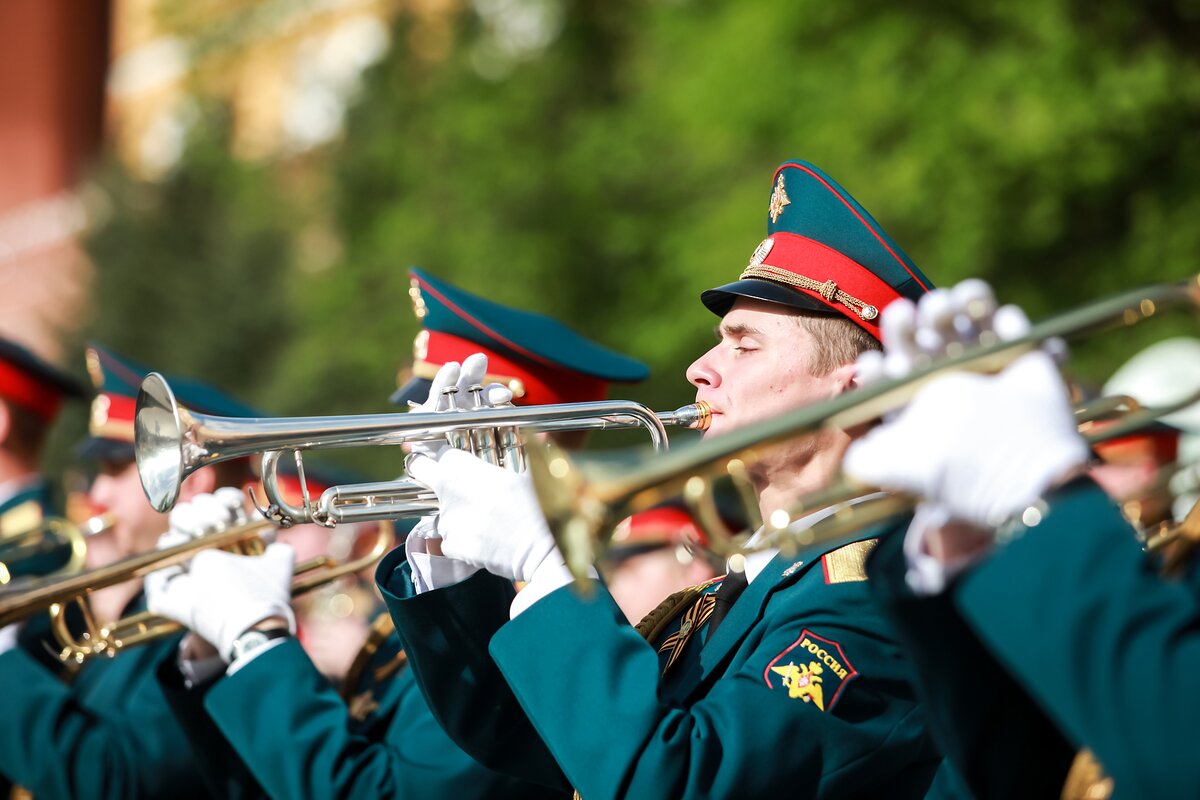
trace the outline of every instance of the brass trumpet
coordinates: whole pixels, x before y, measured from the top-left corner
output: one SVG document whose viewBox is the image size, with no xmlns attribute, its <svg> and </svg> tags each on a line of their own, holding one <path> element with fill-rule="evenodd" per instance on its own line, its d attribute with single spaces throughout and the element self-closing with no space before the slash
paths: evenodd
<svg viewBox="0 0 1200 800">
<path fill-rule="evenodd" d="M 65 577 L 46 579 L 25 590 L 0 592 L 0 626 L 25 619 L 42 611 L 50 611 L 53 633 L 61 647 L 59 657 L 62 661 L 80 663 L 99 655 L 114 656 L 123 649 L 177 632 L 182 627 L 174 621 L 144 612 L 102 625 L 96 623 L 87 601 L 90 593 L 187 561 L 202 549 L 220 548 L 251 555 L 261 552 L 263 544 L 261 533 L 274 526 L 266 519 L 231 526 L 171 547 L 130 557 L 106 566 Z M 370 566 L 392 548 L 395 539 L 394 528 L 382 521 L 370 552 L 359 558 L 341 562 L 327 556 L 297 565 L 293 597 Z M 67 610 L 73 603 L 81 612 L 85 630 L 81 636 L 74 635 L 68 628 Z"/>
<path fill-rule="evenodd" d="M 67 575 L 79 572 L 83 567 L 87 549 L 87 538 L 112 528 L 114 519 L 108 514 L 92 517 L 78 525 L 61 517 L 46 517 L 30 529 L 0 537 L 0 587 L 16 588 L 33 579 L 53 575 Z"/>
<path fill-rule="evenodd" d="M 551 529 L 570 568 L 580 581 L 607 542 L 602 533 L 611 529 L 611 518 L 642 510 L 672 497 L 683 496 L 702 522 L 713 517 L 711 484 L 716 476 L 728 475 L 743 493 L 748 493 L 747 468 L 759 451 L 779 442 L 813 433 L 825 427 L 844 429 L 866 424 L 907 403 L 918 390 L 935 378 L 952 371 L 994 372 L 1050 339 L 1079 337 L 1110 328 L 1132 325 L 1172 308 L 1200 308 L 1200 279 L 1194 277 L 1184 281 L 1156 285 L 1084 306 L 1033 326 L 1027 335 L 1005 343 L 985 338 L 979 346 L 919 368 L 906 377 L 873 385 L 651 458 L 637 468 L 623 470 L 619 476 L 593 481 L 561 450 L 531 453 L 530 470 Z M 768 546 L 807 544 L 814 536 L 838 536 L 837 525 L 847 523 L 835 513 L 820 529 L 795 534 L 785 529 L 798 511 L 792 508 L 766 521 Z M 721 555 L 737 553 L 746 543 L 719 527 L 709 532 L 714 550 Z M 1115 437 L 1165 412 L 1159 408 L 1131 412 L 1124 422 L 1101 433 Z M 913 500 L 889 494 L 890 514 L 909 509 Z M 854 506 L 857 527 L 864 525 L 865 508 Z M 812 509 L 816 502 L 801 503 L 799 514 Z"/>
<path fill-rule="evenodd" d="M 275 418 L 232 418 L 198 414 L 179 405 L 164 377 L 153 372 L 143 380 L 135 414 L 135 453 L 142 485 L 153 508 L 163 512 L 174 506 L 183 480 L 195 470 L 220 461 L 263 453 L 262 483 L 269 505 L 259 510 L 282 526 L 307 521 L 330 526 L 342 522 L 384 519 L 436 510 L 436 501 L 425 487 L 407 480 L 334 487 L 314 505 L 308 495 L 299 450 L 366 445 L 391 445 L 443 439 L 517 471 L 524 468 L 521 434 L 562 431 L 643 428 L 657 450 L 667 446 L 666 424 L 706 429 L 711 417 L 707 404 L 695 404 L 659 414 L 641 404 L 628 401 L 606 401 L 518 407 L 486 407 L 479 398 L 483 387 L 472 387 L 475 407 L 444 413 L 405 413 L 347 416 Z M 300 508 L 285 502 L 277 480 L 278 453 L 295 450 L 304 501 Z"/>
</svg>

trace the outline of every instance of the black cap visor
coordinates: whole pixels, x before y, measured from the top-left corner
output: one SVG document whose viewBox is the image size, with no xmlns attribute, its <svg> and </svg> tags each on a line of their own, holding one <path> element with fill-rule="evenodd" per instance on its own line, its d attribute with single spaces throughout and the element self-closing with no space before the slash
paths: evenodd
<svg viewBox="0 0 1200 800">
<path fill-rule="evenodd" d="M 134 443 L 100 437 L 90 436 L 78 442 L 73 451 L 78 459 L 84 461 L 111 462 L 131 462 L 135 460 Z"/>
<path fill-rule="evenodd" d="M 432 382 L 431 380 L 422 378 L 412 378 L 392 394 L 388 400 L 392 403 L 398 405 L 405 405 L 410 401 L 422 404 L 428 397 Z"/>
<path fill-rule="evenodd" d="M 748 278 L 702 292 L 701 301 L 711 311 L 722 318 L 728 313 L 738 298 L 742 297 L 780 304 L 797 309 L 825 315 L 835 315 L 839 313 L 828 305 L 808 295 L 776 282 L 752 278 Z"/>
</svg>

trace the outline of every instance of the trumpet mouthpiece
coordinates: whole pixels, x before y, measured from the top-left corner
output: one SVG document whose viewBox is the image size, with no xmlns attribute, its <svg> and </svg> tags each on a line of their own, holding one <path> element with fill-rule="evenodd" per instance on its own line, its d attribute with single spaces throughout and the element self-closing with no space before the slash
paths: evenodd
<svg viewBox="0 0 1200 800">
<path fill-rule="evenodd" d="M 679 425 L 701 431 L 706 431 L 709 427 L 712 415 L 711 406 L 704 400 L 699 402 L 679 408 L 674 413 L 676 421 Z"/>
</svg>

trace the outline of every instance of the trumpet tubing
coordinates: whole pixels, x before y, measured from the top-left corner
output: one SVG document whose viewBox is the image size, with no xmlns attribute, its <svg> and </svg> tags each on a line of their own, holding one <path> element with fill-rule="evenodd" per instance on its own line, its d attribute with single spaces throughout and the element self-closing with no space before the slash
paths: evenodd
<svg viewBox="0 0 1200 800">
<path fill-rule="evenodd" d="M 179 632 L 183 629 L 179 623 L 147 611 L 126 617 L 98 629 L 97 633 L 85 639 L 76 639 L 69 634 L 57 637 L 63 647 L 59 657 L 65 661 L 72 660 L 80 662 L 97 655 L 115 656 L 120 650 Z M 290 591 L 294 598 L 346 576 L 371 566 L 391 549 L 395 542 L 394 527 L 388 522 L 381 522 L 375 542 L 368 553 L 356 559 L 341 561 L 329 556 L 323 556 L 295 565 L 296 578 Z"/>
<path fill-rule="evenodd" d="M 370 445 L 398 445 L 411 442 L 447 440 L 518 469 L 524 462 L 519 431 L 524 434 L 566 431 L 644 428 L 656 450 L 667 447 L 666 425 L 707 429 L 712 410 L 703 402 L 660 414 L 632 401 L 602 401 L 538 406 L 457 408 L 445 413 L 408 413 L 344 416 L 276 418 L 234 418 L 198 414 L 179 405 L 164 377 L 153 372 L 143 380 L 135 413 L 135 454 L 142 486 L 151 505 L 160 512 L 168 511 L 177 500 L 182 481 L 197 468 L 231 459 L 267 452 Z M 317 521 L 304 488 L 305 508 L 295 508 L 284 501 L 276 479 L 277 455 L 268 462 L 264 456 L 263 484 L 274 520 L 285 523 Z M 397 486 L 389 498 L 398 503 L 419 493 L 413 487 Z"/>
<path fill-rule="evenodd" d="M 53 575 L 67 575 L 76 573 L 83 569 L 87 548 L 87 538 L 110 529 L 116 520 L 109 513 L 89 518 L 78 525 L 59 517 L 48 517 L 31 529 L 0 538 L 0 586 L 12 591 L 35 579 Z"/>
<path fill-rule="evenodd" d="M 59 657 L 62 661 L 80 663 L 99 655 L 112 656 L 129 647 L 148 642 L 181 631 L 179 623 L 144 611 L 100 626 L 94 618 L 87 601 L 90 592 L 146 575 L 150 572 L 186 561 L 201 550 L 211 548 L 230 549 L 249 555 L 261 554 L 263 542 L 260 533 L 273 526 L 266 520 L 257 520 L 227 528 L 171 547 L 132 557 L 110 565 L 64 578 L 45 580 L 27 591 L 0 593 L 0 625 L 21 620 L 43 611 L 50 612 L 53 632 L 60 646 Z M 370 551 L 358 558 L 342 561 L 326 556 L 298 565 L 292 591 L 294 597 L 368 567 L 384 555 L 395 544 L 395 532 L 391 523 L 381 522 Z M 68 629 L 66 619 L 67 609 L 73 604 L 80 610 L 86 631 L 78 637 Z"/>
<path fill-rule="evenodd" d="M 75 598 L 84 596 L 90 592 L 142 577 L 153 571 L 178 564 L 191 558 L 198 550 L 210 547 L 227 548 L 237 546 L 258 537 L 260 532 L 271 526 L 267 520 L 258 520 L 229 528 L 170 547 L 129 557 L 105 566 L 83 571 L 69 576 L 41 580 L 33 587 L 19 591 L 7 591 L 0 593 L 0 626 L 21 620 L 57 604 L 61 605 Z"/>
<path fill-rule="evenodd" d="M 847 429 L 866 424 L 903 405 L 926 384 L 949 371 L 995 372 L 1052 338 L 1076 338 L 1110 328 L 1130 326 L 1172 308 L 1200 308 L 1200 279 L 1194 277 L 1184 281 L 1155 285 L 1084 306 L 1037 324 L 1024 336 L 1008 342 L 984 341 L 979 346 L 922 367 L 903 378 L 886 381 L 713 437 L 652 459 L 613 478 L 591 482 L 563 451 L 531 454 L 534 485 L 568 565 L 580 581 L 607 542 L 602 534 L 615 514 L 635 512 L 676 496 L 701 498 L 712 493 L 703 491 L 701 484 L 718 476 L 745 472 L 745 465 L 754 462 L 758 453 L 771 445 L 828 427 Z M 1112 429 L 1100 431 L 1105 436 L 1119 435 L 1165 412 L 1159 409 L 1133 410 Z M 730 541 L 728 535 L 712 544 L 718 552 L 735 552 L 743 542 Z"/>
</svg>

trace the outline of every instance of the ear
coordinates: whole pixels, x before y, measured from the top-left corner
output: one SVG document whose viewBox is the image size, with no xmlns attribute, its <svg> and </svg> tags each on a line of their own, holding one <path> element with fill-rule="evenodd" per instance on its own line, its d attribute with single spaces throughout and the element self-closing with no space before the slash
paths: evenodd
<svg viewBox="0 0 1200 800">
<path fill-rule="evenodd" d="M 3 445 L 7 440 L 11 431 L 12 419 L 9 405 L 7 401 L 0 399 L 0 445 Z"/>
<path fill-rule="evenodd" d="M 193 473 L 185 479 L 180 489 L 179 498 L 180 502 L 189 500 L 200 494 L 212 493 L 216 488 L 216 474 L 212 468 L 203 468 Z"/>
<path fill-rule="evenodd" d="M 829 383 L 831 393 L 831 397 L 836 396 L 858 387 L 856 378 L 857 372 L 855 363 L 851 362 L 840 366 L 836 368 L 827 376 Z"/>
</svg>

